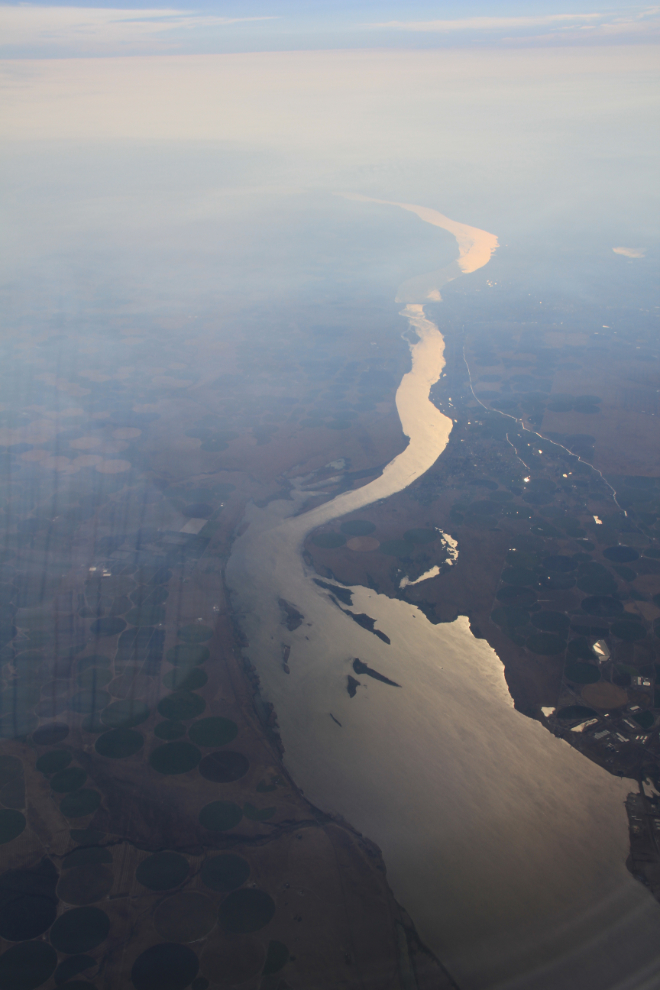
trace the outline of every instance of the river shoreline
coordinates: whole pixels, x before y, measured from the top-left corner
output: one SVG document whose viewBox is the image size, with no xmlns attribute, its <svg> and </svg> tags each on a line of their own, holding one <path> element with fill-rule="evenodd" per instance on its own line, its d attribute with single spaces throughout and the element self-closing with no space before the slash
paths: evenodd
<svg viewBox="0 0 660 990">
<path fill-rule="evenodd" d="M 492 988 L 613 987 L 634 969 L 657 967 L 655 940 L 660 908 L 624 869 L 629 839 L 623 802 L 629 789 L 514 709 L 499 658 L 483 640 L 474 640 L 465 617 L 434 627 L 416 607 L 358 587 L 350 589 L 357 611 L 372 617 L 391 642 L 385 643 L 348 619 L 325 590 L 315 586 L 300 556 L 303 539 L 312 529 L 398 491 L 429 468 L 446 444 L 452 424 L 427 398 L 444 365 L 442 334 L 425 316 L 421 303 L 409 303 L 403 311 L 419 338 L 411 347 L 414 364 L 397 391 L 397 406 L 409 444 L 375 481 L 304 513 L 305 493 L 246 512 L 247 529 L 236 540 L 226 569 L 236 615 L 249 643 L 248 655 L 260 678 L 263 697 L 277 712 L 287 768 L 312 803 L 342 816 L 382 849 L 393 894 L 412 916 L 421 937 L 467 990 Z M 354 656 L 405 688 L 360 683 L 351 697 L 345 687 Z M 283 628 L 279 598 L 291 603 L 302 617 L 295 630 Z M 608 961 L 603 949 L 613 937 L 625 946 Z M 288 647 L 288 673 L 280 665 L 282 647 Z"/>
</svg>

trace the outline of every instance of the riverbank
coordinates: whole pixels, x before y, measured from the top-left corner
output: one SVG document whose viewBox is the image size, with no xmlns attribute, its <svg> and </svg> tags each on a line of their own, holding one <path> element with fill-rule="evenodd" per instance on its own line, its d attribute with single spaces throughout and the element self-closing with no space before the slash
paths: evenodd
<svg viewBox="0 0 660 990">
<path fill-rule="evenodd" d="M 655 947 L 660 908 L 624 869 L 629 839 L 623 803 L 629 789 L 513 709 L 498 656 L 483 640 L 474 640 L 465 618 L 434 627 L 415 606 L 352 587 L 355 611 L 368 615 L 389 640 L 389 644 L 349 620 L 325 591 L 315 586 L 298 553 L 305 534 L 315 527 L 402 489 L 441 454 L 434 443 L 451 431 L 428 396 L 438 365 L 431 370 L 417 357 L 431 348 L 437 357 L 442 339 L 418 304 L 409 304 L 405 311 L 420 339 L 412 347 L 413 367 L 401 384 L 396 401 L 409 444 L 375 481 L 304 513 L 305 493 L 246 512 L 247 528 L 234 544 L 226 572 L 234 606 L 249 642 L 248 654 L 261 679 L 263 694 L 277 712 L 288 769 L 316 805 L 340 814 L 382 847 L 392 891 L 413 917 L 423 940 L 442 958 L 464 988 L 614 987 L 625 976 L 658 966 Z M 351 697 L 345 684 L 355 656 L 404 688 L 361 682 Z M 285 628 L 277 600 L 289 601 L 301 616 L 297 629 Z M 603 951 L 614 938 L 618 947 L 614 959 Z M 282 669 L 281 650 L 288 647 L 287 672 Z"/>
</svg>

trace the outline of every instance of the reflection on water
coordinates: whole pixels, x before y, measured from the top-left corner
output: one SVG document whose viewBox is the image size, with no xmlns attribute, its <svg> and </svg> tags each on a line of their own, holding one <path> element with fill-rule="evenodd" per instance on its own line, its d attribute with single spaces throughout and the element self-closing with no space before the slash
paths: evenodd
<svg viewBox="0 0 660 990">
<path fill-rule="evenodd" d="M 418 979 L 420 956 L 371 846 L 307 805 L 281 766 L 269 729 L 278 714 L 289 765 L 317 805 L 340 813 L 383 846 L 396 895 L 467 990 L 656 989 L 654 951 L 659 909 L 623 869 L 628 848 L 622 799 L 628 789 L 512 708 L 498 657 L 459 620 L 435 627 L 414 606 L 366 591 L 367 579 L 316 584 L 299 557 L 306 530 L 377 498 L 380 528 L 355 526 L 346 545 L 363 570 L 393 573 L 392 537 L 423 524 L 462 534 L 461 563 L 430 579 L 437 546 L 417 544 L 405 594 L 422 598 L 452 583 L 445 615 L 472 593 L 462 582 L 482 530 L 449 514 L 441 496 L 454 450 L 429 472 L 453 425 L 426 398 L 446 359 L 456 422 L 449 447 L 477 453 L 458 480 L 470 506 L 470 477 L 498 460 L 496 435 L 462 430 L 454 346 L 464 342 L 475 392 L 489 406 L 527 388 L 573 393 L 571 366 L 612 412 L 549 426 L 633 476 L 650 470 L 639 445 L 641 410 L 655 408 L 650 291 L 648 47 L 469 51 L 298 51 L 198 57 L 50 58 L 8 62 L 6 176 L 10 248 L 5 257 L 6 316 L 0 348 L 0 740 L 0 985 L 180 990 L 235 985 L 254 990 L 354 987 L 438 989 L 440 978 Z M 255 672 L 234 662 L 235 629 L 222 578 L 225 561 L 264 694 L 278 709 L 254 711 Z M 440 202 L 451 212 L 497 231 L 506 247 L 475 277 L 497 239 L 414 203 Z M 519 476 L 513 446 L 495 474 L 507 490 Z M 530 359 L 510 375 L 487 362 L 517 360 L 518 333 Z M 446 352 L 429 308 L 447 298 Z M 540 685 L 536 702 L 561 707 L 554 686 Z M 652 573 L 638 577 L 650 607 Z M 369 194 L 340 200 L 341 189 Z"/>
<path fill-rule="evenodd" d="M 399 581 L 399 588 L 403 589 L 408 586 L 417 584 L 436 576 L 440 573 L 440 566 L 435 565 L 417 578 L 412 580 L 405 576 Z"/>
<path fill-rule="evenodd" d="M 433 463 L 446 444 L 452 425 L 427 398 L 442 369 L 442 337 L 416 302 L 403 311 L 420 338 L 411 348 L 413 365 L 398 389 L 397 406 L 409 445 L 374 482 L 301 514 L 305 496 L 248 511 L 249 527 L 235 543 L 226 573 L 265 695 L 277 710 L 288 767 L 311 801 L 346 818 L 382 847 L 393 892 L 411 914 L 425 941 L 440 955 L 464 988 L 624 987 L 626 974 L 633 974 L 631 986 L 651 986 L 660 974 L 656 942 L 660 908 L 624 868 L 629 843 L 623 803 L 629 788 L 513 709 L 497 654 L 483 641 L 472 638 L 466 618 L 435 627 L 413 606 L 357 587 L 350 590 L 354 612 L 368 614 L 389 644 L 348 620 L 328 593 L 312 582 L 299 554 L 304 536 L 314 527 L 403 488 Z M 398 684 L 402 690 L 352 676 L 355 657 Z M 303 618 L 297 629 L 284 631 L 278 601 L 290 602 Z M 478 255 L 485 264 L 496 241 L 487 234 L 470 242 L 478 247 L 488 237 L 488 250 Z M 472 270 L 465 240 L 461 245 L 465 272 Z M 283 646 L 287 652 L 287 670 L 278 661 Z"/>
<path fill-rule="evenodd" d="M 50 908 L 38 917 L 0 910 L 0 934 L 7 943 L 34 941 L 30 959 L 49 979 L 56 967 L 83 953 L 92 979 L 106 953 L 115 953 L 109 975 L 139 987 L 150 971 L 162 981 L 175 960 L 185 987 L 196 972 L 218 984 L 228 959 L 236 973 L 259 977 L 274 943 L 297 957 L 295 980 L 313 987 L 320 956 L 306 952 L 310 937 L 288 909 L 286 889 L 313 887 L 318 904 L 332 903 L 333 824 L 323 830 L 278 766 L 231 660 L 229 612 L 222 581 L 223 561 L 265 698 L 276 706 L 289 770 L 317 806 L 342 816 L 383 848 L 392 888 L 428 943 L 456 975 L 463 989 L 612 987 L 629 971 L 638 990 L 646 966 L 653 986 L 658 907 L 626 871 L 627 833 L 622 803 L 630 785 L 609 776 L 513 709 L 498 658 L 483 640 L 474 640 L 465 619 L 434 627 L 416 607 L 367 590 L 314 583 L 299 554 L 308 530 L 404 489 L 427 471 L 446 446 L 453 424 L 427 398 L 444 368 L 444 339 L 419 302 L 404 300 L 405 331 L 393 307 L 360 324 L 364 298 L 345 316 L 350 291 L 342 286 L 332 320 L 316 325 L 316 287 L 291 320 L 292 305 L 246 309 L 219 329 L 216 318 L 144 314 L 86 316 L 55 333 L 49 323 L 7 341 L 0 433 L 4 519 L 0 723 L 7 758 L 0 762 L 0 841 L 10 867 L 46 892 Z M 387 938 L 393 907 L 382 875 L 371 903 L 334 928 L 318 908 L 313 940 L 328 963 L 326 986 L 342 985 L 343 937 L 353 939 L 369 967 L 395 964 Z M 231 929 L 239 909 L 216 857 L 229 851 L 239 860 L 227 872 L 242 892 L 256 884 L 255 935 Z M 305 466 L 290 500 L 281 498 L 282 470 Z M 314 856 L 290 829 L 299 820 L 314 834 Z M 469 228 L 463 243 L 466 267 L 483 233 Z M 306 512 L 306 500 L 343 487 L 344 493 Z M 354 549 L 372 549 L 377 541 L 357 525 Z M 178 946 L 172 958 L 152 949 L 170 942 Z M 0 970 L 16 956 L 3 943 Z M 73 937 L 83 918 L 87 948 Z M 458 552 L 453 536 L 444 534 L 450 558 Z M 363 359 L 376 346 L 379 362 Z M 340 842 L 355 842 L 347 827 Z"/>
</svg>

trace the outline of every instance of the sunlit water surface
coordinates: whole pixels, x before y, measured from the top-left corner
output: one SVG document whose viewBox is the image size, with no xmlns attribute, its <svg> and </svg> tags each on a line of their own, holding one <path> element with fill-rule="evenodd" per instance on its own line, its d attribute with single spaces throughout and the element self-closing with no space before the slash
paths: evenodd
<svg viewBox="0 0 660 990">
<path fill-rule="evenodd" d="M 391 640 L 390 646 L 349 619 L 314 582 L 300 555 L 304 538 L 313 528 L 402 490 L 431 467 L 448 442 L 452 424 L 427 398 L 444 365 L 442 335 L 423 313 L 423 300 L 438 299 L 441 284 L 486 264 L 498 241 L 490 234 L 451 221 L 432 210 L 394 203 L 452 232 L 459 242 L 460 256 L 455 266 L 405 282 L 398 295 L 417 340 L 411 347 L 412 367 L 397 389 L 397 407 L 409 444 L 373 482 L 299 515 L 307 495 L 247 510 L 248 529 L 235 542 L 226 575 L 250 647 L 245 651 L 258 670 L 263 696 L 275 705 L 288 769 L 313 804 L 343 817 L 381 847 L 394 894 L 410 913 L 424 941 L 439 955 L 463 990 L 571 990 L 656 987 L 660 980 L 660 907 L 625 868 L 629 833 L 623 803 L 633 784 L 613 777 L 513 708 L 499 658 L 485 641 L 473 638 L 466 618 L 435 626 L 413 605 L 358 587 L 353 589 L 353 611 L 367 613 Z M 353 699 L 345 689 L 355 656 L 402 686 L 392 687 L 363 676 Z M 293 633 L 282 626 L 278 598 L 289 600 L 305 617 Z M 288 673 L 282 667 L 282 647 L 289 644 Z"/>
</svg>

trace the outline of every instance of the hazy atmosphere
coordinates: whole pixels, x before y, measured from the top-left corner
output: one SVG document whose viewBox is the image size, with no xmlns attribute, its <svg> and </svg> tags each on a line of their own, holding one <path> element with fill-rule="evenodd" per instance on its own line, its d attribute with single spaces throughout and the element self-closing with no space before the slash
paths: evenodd
<svg viewBox="0 0 660 990">
<path fill-rule="evenodd" d="M 652 990 L 660 981 L 660 349 L 658 345 L 658 65 L 660 9 L 651 5 L 578 3 L 265 0 L 260 4 L 134 5 L 0 4 L 2 227 L 0 417 L 0 990 L 217 990 Z"/>
</svg>

